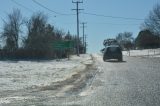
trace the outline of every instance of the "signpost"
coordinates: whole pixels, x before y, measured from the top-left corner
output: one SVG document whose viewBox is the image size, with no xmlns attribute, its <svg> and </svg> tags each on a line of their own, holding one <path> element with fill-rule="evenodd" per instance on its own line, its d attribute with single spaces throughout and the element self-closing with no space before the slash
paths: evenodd
<svg viewBox="0 0 160 106">
<path fill-rule="evenodd" d="M 54 41 L 53 44 L 53 48 L 57 50 L 61 50 L 61 54 L 62 56 L 62 51 L 65 50 L 69 50 L 67 51 L 68 53 L 67 52 L 68 58 L 69 60 L 69 53 L 70 49 L 73 49 L 74 47 L 74 41 Z"/>
<path fill-rule="evenodd" d="M 54 41 L 53 44 L 54 49 L 70 49 L 74 47 L 74 42 L 72 41 Z"/>
</svg>

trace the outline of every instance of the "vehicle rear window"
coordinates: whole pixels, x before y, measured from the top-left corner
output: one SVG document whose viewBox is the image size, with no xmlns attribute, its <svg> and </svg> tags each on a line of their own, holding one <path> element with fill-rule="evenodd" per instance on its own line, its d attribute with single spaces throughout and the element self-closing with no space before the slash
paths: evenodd
<svg viewBox="0 0 160 106">
<path fill-rule="evenodd" d="M 120 48 L 116 47 L 110 47 L 109 46 L 108 51 L 113 52 L 120 52 Z"/>
</svg>

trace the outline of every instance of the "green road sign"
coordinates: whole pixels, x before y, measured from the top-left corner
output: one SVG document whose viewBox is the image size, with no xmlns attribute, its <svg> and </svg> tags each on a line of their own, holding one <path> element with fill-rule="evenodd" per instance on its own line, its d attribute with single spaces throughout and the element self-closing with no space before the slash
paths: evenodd
<svg viewBox="0 0 160 106">
<path fill-rule="evenodd" d="M 75 47 L 74 46 L 74 41 L 54 41 L 53 43 L 53 47 L 56 49 L 67 49 Z"/>
</svg>

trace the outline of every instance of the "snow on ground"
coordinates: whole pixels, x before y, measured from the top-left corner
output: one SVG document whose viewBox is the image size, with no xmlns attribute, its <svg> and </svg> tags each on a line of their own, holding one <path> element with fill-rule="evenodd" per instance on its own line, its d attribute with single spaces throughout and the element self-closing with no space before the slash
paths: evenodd
<svg viewBox="0 0 160 106">
<path fill-rule="evenodd" d="M 129 51 L 123 51 L 123 55 L 130 56 L 141 56 L 154 57 L 160 57 L 160 49 L 146 49 L 142 50 L 130 50 L 130 54 Z"/>
<path fill-rule="evenodd" d="M 74 72 L 73 68 L 77 67 L 81 69 L 85 68 L 83 67 L 85 66 L 81 63 L 85 63 L 83 62 L 89 63 L 86 61 L 91 59 L 91 56 L 87 54 L 85 55 L 81 55 L 80 57 L 76 56 L 72 56 L 70 60 L 66 59 L 63 59 L 59 61 L 54 60 L 48 61 L 0 61 L 0 92 L 15 91 L 17 91 L 21 89 L 24 89 L 35 86 L 43 86 L 48 85 L 54 82 L 61 81 L 65 79 Z M 5 97 L 0 97 L 0 104 L 5 102 L 6 103 L 9 101 L 5 101 Z M 12 97 L 11 99 L 13 99 Z"/>
</svg>

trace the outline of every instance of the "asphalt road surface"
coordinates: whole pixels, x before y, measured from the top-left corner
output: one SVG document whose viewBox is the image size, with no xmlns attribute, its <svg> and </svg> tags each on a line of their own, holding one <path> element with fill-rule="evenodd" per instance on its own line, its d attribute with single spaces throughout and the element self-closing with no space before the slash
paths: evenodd
<svg viewBox="0 0 160 106">
<path fill-rule="evenodd" d="M 26 106 L 30 105 L 35 106 L 46 106 L 44 105 L 53 106 L 160 106 L 160 58 L 134 57 L 124 57 L 124 61 L 122 62 L 111 61 L 105 62 L 102 61 L 102 56 L 96 54 L 94 55 L 93 56 L 95 61 L 95 65 L 98 69 L 96 73 L 89 82 L 90 82 L 80 93 L 70 94 L 60 97 L 52 97 L 51 94 L 48 96 L 47 91 L 40 94 L 38 94 L 38 97 L 25 100 L 21 101 L 21 100 L 13 102 L 12 104 L 7 104 L 6 106 L 10 105 L 13 106 L 19 106 L 17 105 L 23 106 L 27 105 Z M 50 93 L 52 92 L 51 90 Z"/>
<path fill-rule="evenodd" d="M 146 58 L 140 57 L 124 57 L 124 62 L 114 62 L 116 61 L 104 62 L 102 61 L 102 57 L 97 55 L 96 57 L 97 63 L 101 68 L 100 73 L 102 74 L 97 75 L 93 83 L 93 85 L 95 84 L 96 86 L 96 82 L 101 83 L 99 88 L 98 86 L 96 90 L 91 96 L 90 95 L 87 105 L 90 106 L 160 106 L 160 58 L 150 58 L 144 57 Z"/>
</svg>

